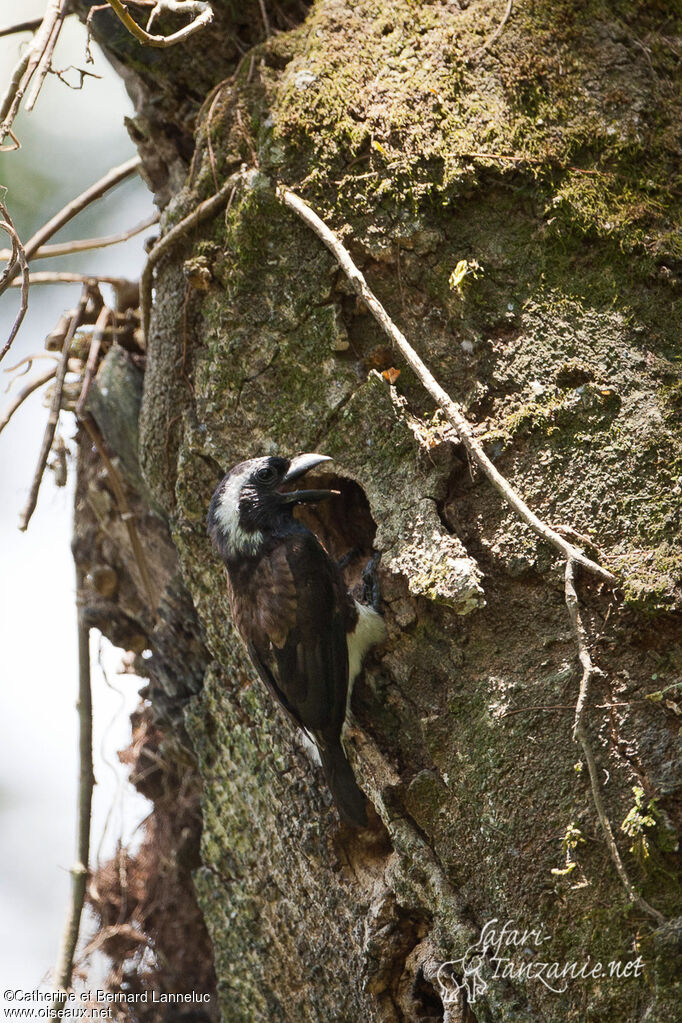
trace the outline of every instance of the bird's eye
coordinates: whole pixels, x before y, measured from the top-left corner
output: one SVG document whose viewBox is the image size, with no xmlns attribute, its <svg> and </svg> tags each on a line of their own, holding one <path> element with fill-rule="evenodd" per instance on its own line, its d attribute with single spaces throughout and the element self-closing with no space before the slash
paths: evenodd
<svg viewBox="0 0 682 1023">
<path fill-rule="evenodd" d="M 275 478 L 276 475 L 274 470 L 269 467 L 264 467 L 259 469 L 256 473 L 256 477 L 260 482 L 267 483 L 272 482 Z"/>
</svg>

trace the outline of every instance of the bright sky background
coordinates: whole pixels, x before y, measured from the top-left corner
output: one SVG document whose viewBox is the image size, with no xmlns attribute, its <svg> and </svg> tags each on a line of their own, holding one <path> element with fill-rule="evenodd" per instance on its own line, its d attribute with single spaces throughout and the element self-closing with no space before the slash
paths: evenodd
<svg viewBox="0 0 682 1023">
<path fill-rule="evenodd" d="M 53 966 L 69 897 L 69 869 L 75 854 L 77 759 L 77 672 L 73 566 L 70 550 L 74 473 L 65 489 L 56 489 L 51 472 L 45 474 L 37 508 L 25 535 L 16 526 L 33 475 L 47 414 L 40 392 L 31 398 L 0 436 L 0 700 L 0 988 L 35 988 Z M 9 188 L 5 200 L 24 241 L 45 220 L 109 169 L 135 154 L 122 120 L 133 112 L 123 85 L 98 51 L 93 48 L 101 81 L 88 78 L 82 91 L 73 91 L 49 75 L 33 113 L 17 118 L 14 128 L 23 146 L 19 152 L 0 154 L 0 182 Z M 104 660 L 109 680 L 121 693 L 111 691 L 97 668 L 93 678 L 96 785 L 91 853 L 96 856 L 107 815 L 114 806 L 103 849 L 106 859 L 121 836 L 126 841 L 149 810 L 146 800 L 120 782 L 126 776 L 115 755 L 130 739 L 129 713 L 136 705 L 140 679 L 115 674 L 122 654 L 105 643 Z M 153 211 L 151 196 L 139 177 L 119 187 L 51 239 L 63 240 L 117 232 L 134 225 Z M 13 394 L 4 393 L 10 376 L 2 371 L 30 352 L 39 351 L 60 314 L 78 301 L 79 285 L 32 287 L 28 313 L 15 344 L 0 367 L 0 409 Z M 55 261 L 41 261 L 38 267 L 93 271 L 136 278 L 143 264 L 143 241 L 152 229 L 124 245 Z M 84 64 L 85 31 L 75 18 L 67 19 L 54 59 L 57 68 Z M 46 0 L 0 0 L 0 27 L 42 14 Z M 0 39 L 0 93 L 4 93 L 10 72 L 29 37 L 28 33 Z M 18 293 L 12 289 L 0 298 L 0 344 L 4 343 L 17 308 Z M 72 416 L 62 414 L 66 442 L 74 430 Z M 96 664 L 98 636 L 92 638 Z"/>
</svg>

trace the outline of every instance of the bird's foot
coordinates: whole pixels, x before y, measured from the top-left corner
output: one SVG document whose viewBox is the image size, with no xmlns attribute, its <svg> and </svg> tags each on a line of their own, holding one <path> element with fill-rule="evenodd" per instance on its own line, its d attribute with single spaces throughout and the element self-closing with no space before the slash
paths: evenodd
<svg viewBox="0 0 682 1023">
<path fill-rule="evenodd" d="M 381 591 L 378 573 L 378 567 L 381 557 L 381 552 L 376 552 L 364 568 L 362 575 L 362 581 L 363 585 L 362 598 L 363 602 L 371 606 L 377 613 L 381 614 Z"/>
<path fill-rule="evenodd" d="M 338 568 L 343 570 L 357 557 L 363 552 L 357 547 L 353 547 L 337 561 Z"/>
</svg>

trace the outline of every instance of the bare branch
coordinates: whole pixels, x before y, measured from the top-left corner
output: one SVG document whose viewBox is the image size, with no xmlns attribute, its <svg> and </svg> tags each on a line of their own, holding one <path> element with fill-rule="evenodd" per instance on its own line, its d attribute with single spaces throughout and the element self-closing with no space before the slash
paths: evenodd
<svg viewBox="0 0 682 1023">
<path fill-rule="evenodd" d="M 150 15 L 148 26 L 152 23 L 156 15 L 165 10 L 198 15 L 190 23 L 181 29 L 167 36 L 151 34 L 136 23 L 120 0 L 108 0 L 109 4 L 120 20 L 135 38 L 142 43 L 157 48 L 167 48 L 186 39 L 209 24 L 213 19 L 213 12 L 209 4 L 200 0 L 160 0 L 154 7 Z"/>
<path fill-rule="evenodd" d="M 453 401 L 435 379 L 422 360 L 390 318 L 382 305 L 368 286 L 364 277 L 339 239 L 324 223 L 304 200 L 288 189 L 280 185 L 277 193 L 282 202 L 304 220 L 332 252 L 357 293 L 364 301 L 382 328 L 395 344 L 428 392 L 445 413 L 465 448 L 495 488 L 520 518 L 540 536 L 555 547 L 566 558 L 570 558 L 612 586 L 616 581 L 614 575 L 584 555 L 582 551 L 568 542 L 535 515 L 491 462 L 459 405 Z"/>
<path fill-rule="evenodd" d="M 0 103 L 0 117 L 3 121 L 0 125 L 0 144 L 4 139 L 5 135 L 10 132 L 13 115 L 10 119 L 9 114 L 15 100 L 20 84 L 27 69 L 31 56 L 31 50 L 29 49 L 20 57 L 12 72 L 12 74 L 5 93 Z"/>
<path fill-rule="evenodd" d="M 123 232 L 113 235 L 61 243 L 49 244 L 43 246 L 31 255 L 33 260 L 68 255 L 75 253 L 108 247 L 125 242 L 139 234 L 159 221 L 159 213 L 155 212 L 133 227 Z M 7 259 L 9 254 L 9 250 L 0 250 L 0 258 Z"/>
<path fill-rule="evenodd" d="M 244 172 L 241 170 L 231 175 L 217 193 L 202 202 L 186 217 L 176 225 L 154 245 L 149 254 L 140 282 L 140 301 L 141 321 L 145 342 L 148 337 L 151 306 L 151 296 L 153 269 L 162 257 L 173 248 L 188 231 L 215 212 L 223 203 L 227 202 L 230 194 L 236 187 Z"/>
<path fill-rule="evenodd" d="M 37 70 L 38 76 L 26 109 L 32 108 L 50 64 L 51 56 L 65 16 L 68 0 L 49 0 L 45 14 L 28 50 L 15 67 L 10 84 L 0 107 L 0 116 L 3 120 L 0 126 L 0 143 L 4 140 L 11 128 L 25 93 Z"/>
<path fill-rule="evenodd" d="M 83 283 L 94 282 L 108 284 L 116 288 L 131 287 L 134 283 L 125 278 L 103 275 L 96 273 L 91 274 L 65 271 L 40 271 L 29 275 L 29 285 L 76 283 Z M 20 282 L 13 281 L 11 287 L 20 287 Z"/>
<path fill-rule="evenodd" d="M 54 360 L 59 358 L 52 352 L 44 352 L 35 352 L 21 359 L 11 367 L 7 367 L 4 372 L 9 374 L 15 372 L 23 366 L 27 366 L 23 373 L 28 373 L 32 367 L 33 360 L 47 359 Z M 8 385 L 6 391 L 10 390 L 13 380 Z M 18 377 L 24 374 L 17 374 Z"/>
<path fill-rule="evenodd" d="M 601 671 L 593 665 L 588 644 L 587 636 L 580 613 L 577 593 L 575 585 L 575 572 L 573 559 L 569 558 L 566 563 L 565 572 L 565 601 L 567 606 L 572 627 L 578 649 L 578 658 L 583 671 L 580 685 L 578 700 L 576 706 L 572 740 L 576 741 L 582 722 L 592 676 Z"/>
<path fill-rule="evenodd" d="M 3 37 L 24 32 L 34 31 L 40 27 L 42 19 L 39 18 L 19 23 L 0 29 L 0 37 Z"/>
<path fill-rule="evenodd" d="M 55 986 L 61 994 L 54 1004 L 57 1010 L 63 1009 L 72 978 L 74 956 L 79 936 L 81 915 L 85 899 L 89 859 L 92 796 L 95 779 L 92 758 L 92 708 L 89 631 L 79 607 L 78 612 L 78 626 L 79 687 L 77 707 L 79 719 L 79 772 L 76 861 L 71 869 L 72 881 L 71 900 L 61 941 L 55 971 Z M 82 581 L 77 577 L 77 593 Z"/>
<path fill-rule="evenodd" d="M 55 0 L 55 5 L 56 10 L 53 23 L 47 39 L 46 44 L 42 50 L 36 69 L 35 78 L 31 91 L 26 100 L 25 109 L 29 113 L 34 107 L 46 76 L 51 66 L 52 57 L 69 4 L 69 0 Z"/>
<path fill-rule="evenodd" d="M 270 37 L 271 31 L 268 15 L 264 0 L 258 0 L 259 4 L 259 7 L 264 28 L 266 37 Z"/>
<path fill-rule="evenodd" d="M 87 283 L 83 288 L 79 303 L 71 319 L 68 330 L 65 335 L 60 359 L 55 376 L 55 387 L 35 474 L 26 504 L 20 516 L 19 529 L 26 530 L 37 503 L 38 493 L 53 440 L 60 410 L 63 385 L 68 365 L 69 352 L 74 335 L 84 316 L 91 290 Z"/>
<path fill-rule="evenodd" d="M 31 380 L 17 393 L 12 402 L 8 405 L 0 419 L 0 433 L 5 428 L 16 411 L 31 394 L 40 387 L 51 379 L 55 377 L 58 369 L 57 365 L 53 364 L 44 370 L 38 375 Z"/>
<path fill-rule="evenodd" d="M 578 650 L 578 655 L 583 671 L 575 715 L 573 738 L 580 742 L 587 763 L 593 800 L 610 855 L 630 901 L 661 924 L 665 921 L 663 915 L 651 906 L 635 891 L 621 858 L 605 808 L 601 793 L 597 768 L 588 735 L 583 722 L 584 711 L 589 690 L 589 684 L 592 676 L 598 669 L 593 666 L 587 642 L 587 636 L 581 617 L 575 583 L 575 561 L 569 557 L 566 564 L 565 575 L 565 600 Z"/>
<path fill-rule="evenodd" d="M 109 171 L 100 179 L 64 207 L 31 237 L 25 247 L 27 259 L 31 259 L 40 248 L 62 227 L 84 209 L 103 195 L 108 191 L 139 170 L 141 163 L 140 158 L 136 156 Z"/>
<path fill-rule="evenodd" d="M 111 310 L 107 306 L 103 306 L 98 316 L 90 345 L 81 391 L 75 410 L 76 417 L 80 419 L 84 417 L 88 393 L 96 370 L 99 353 L 104 335 L 112 314 Z"/>
<path fill-rule="evenodd" d="M 20 240 L 10 216 L 5 206 L 0 202 L 0 214 L 4 219 L 0 221 L 0 229 L 10 236 L 12 244 L 7 265 L 0 280 L 0 295 L 4 292 L 14 278 L 21 272 L 21 296 L 20 307 L 16 316 L 7 341 L 0 352 L 0 362 L 4 358 L 11 346 L 22 323 L 28 307 L 29 273 L 28 264 L 25 250 Z"/>
</svg>

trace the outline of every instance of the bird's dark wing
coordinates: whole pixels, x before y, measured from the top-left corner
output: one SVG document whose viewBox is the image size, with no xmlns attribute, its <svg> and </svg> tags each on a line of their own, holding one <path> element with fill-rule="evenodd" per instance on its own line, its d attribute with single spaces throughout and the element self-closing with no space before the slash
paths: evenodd
<svg viewBox="0 0 682 1023">
<path fill-rule="evenodd" d="M 326 736 L 339 736 L 345 713 L 348 671 L 345 616 L 345 588 L 339 585 L 336 567 L 312 533 L 300 531 L 287 535 L 265 554 L 248 580 L 233 580 L 232 608 L 237 626 L 245 641 L 252 660 L 262 679 L 298 723 L 317 735 L 318 741 L 325 741 Z"/>
</svg>

